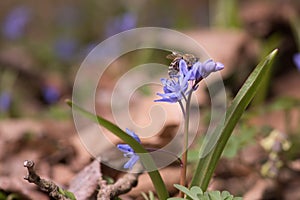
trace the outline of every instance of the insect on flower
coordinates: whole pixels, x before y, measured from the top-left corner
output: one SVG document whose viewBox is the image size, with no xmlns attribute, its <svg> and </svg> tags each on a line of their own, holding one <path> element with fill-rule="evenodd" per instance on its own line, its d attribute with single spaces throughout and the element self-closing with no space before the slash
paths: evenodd
<svg viewBox="0 0 300 200">
<path fill-rule="evenodd" d="M 178 74 L 179 72 L 179 61 L 183 59 L 186 63 L 189 69 L 197 62 L 199 61 L 199 58 L 195 56 L 192 54 L 185 54 L 177 52 L 172 52 L 172 54 L 167 55 L 166 59 L 167 58 L 173 60 L 170 64 L 169 67 L 168 73 L 171 78 Z"/>
</svg>

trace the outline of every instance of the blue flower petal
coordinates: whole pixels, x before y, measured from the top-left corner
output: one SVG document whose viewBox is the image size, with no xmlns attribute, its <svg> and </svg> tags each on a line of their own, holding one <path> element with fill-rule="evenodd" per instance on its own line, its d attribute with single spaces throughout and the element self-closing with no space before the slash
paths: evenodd
<svg viewBox="0 0 300 200">
<path fill-rule="evenodd" d="M 25 29 L 31 18 L 31 10 L 29 7 L 25 6 L 19 6 L 15 8 L 5 17 L 3 24 L 2 31 L 2 32 L 5 37 L 12 40 L 17 39 L 23 36 Z"/>
<path fill-rule="evenodd" d="M 8 111 L 11 105 L 11 96 L 9 92 L 4 91 L 4 93 L 3 91 L 0 95 L 0 112 L 4 112 Z"/>
<path fill-rule="evenodd" d="M 131 152 L 135 152 L 134 151 L 130 146 L 131 145 L 125 144 L 118 144 L 117 147 L 119 150 L 125 153 Z"/>
<path fill-rule="evenodd" d="M 203 63 L 200 63 L 199 61 L 195 63 L 192 67 L 190 71 L 191 71 L 191 74 L 189 80 L 197 80 L 201 78 L 202 78 L 201 74 L 199 70 L 202 64 Z"/>
<path fill-rule="evenodd" d="M 296 53 L 295 55 L 294 53 L 293 59 L 296 66 L 299 71 L 300 71 L 300 53 Z"/>
<path fill-rule="evenodd" d="M 52 86 L 45 86 L 43 89 L 43 97 L 46 102 L 46 103 L 51 104 L 52 104 L 58 101 L 60 96 L 60 93 L 58 89 Z"/>
<path fill-rule="evenodd" d="M 132 137 L 138 142 L 141 143 L 141 141 L 139 137 L 137 136 L 139 135 L 137 135 L 132 131 L 127 128 L 126 129 L 126 133 Z"/>
<path fill-rule="evenodd" d="M 125 169 L 131 169 L 136 162 L 137 162 L 139 158 L 138 154 L 137 156 L 136 154 L 131 146 L 127 144 L 119 144 L 118 143 L 117 148 L 124 153 L 124 157 L 126 157 L 130 158 L 129 160 L 124 166 Z M 141 141 L 139 137 L 132 131 L 128 129 L 126 129 L 126 133 L 132 137 L 133 138 L 140 143 L 141 143 Z"/>
<path fill-rule="evenodd" d="M 179 69 L 182 74 L 186 75 L 188 72 L 188 68 L 186 63 L 182 58 L 179 63 Z"/>
<path fill-rule="evenodd" d="M 161 79 L 162 85 L 163 83 L 163 88 L 164 94 L 160 93 L 158 93 L 156 94 L 162 97 L 162 99 L 155 100 L 154 102 L 165 102 L 174 103 L 179 101 L 184 98 L 185 98 L 184 95 L 188 87 L 188 81 L 191 74 L 190 70 L 189 72 L 188 70 L 185 61 L 181 60 L 180 62 L 181 64 L 180 65 L 181 71 L 184 71 L 185 75 L 182 73 L 181 72 L 179 76 L 175 76 L 170 79 Z"/>
<path fill-rule="evenodd" d="M 125 163 L 124 168 L 127 169 L 132 169 L 132 168 L 136 163 L 139 159 L 139 156 L 135 155 L 133 155 L 129 160 L 129 161 Z"/>
<path fill-rule="evenodd" d="M 203 78 L 206 78 L 210 73 L 218 71 L 224 68 L 224 65 L 218 62 L 218 63 L 215 62 L 211 59 L 203 63 L 202 67 L 200 68 L 200 72 Z"/>
<path fill-rule="evenodd" d="M 175 100 L 168 98 L 164 98 L 160 99 L 154 100 L 154 102 L 162 102 L 173 103 L 177 103 L 177 100 Z"/>
<path fill-rule="evenodd" d="M 222 63 L 218 62 L 216 62 L 216 68 L 215 66 L 216 71 L 218 71 L 224 69 L 224 65 Z"/>
</svg>

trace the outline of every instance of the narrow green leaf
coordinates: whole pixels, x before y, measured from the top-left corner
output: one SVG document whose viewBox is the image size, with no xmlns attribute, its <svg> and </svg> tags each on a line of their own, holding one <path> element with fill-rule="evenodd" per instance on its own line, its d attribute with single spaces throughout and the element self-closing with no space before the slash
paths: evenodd
<svg viewBox="0 0 300 200">
<path fill-rule="evenodd" d="M 217 128 L 213 131 L 213 136 L 217 136 L 212 138 L 218 138 L 218 140 L 215 147 L 211 148 L 212 141 L 208 141 L 204 147 L 202 152 L 209 154 L 205 155 L 199 155 L 201 156 L 198 162 L 190 187 L 198 185 L 202 188 L 203 192 L 207 189 L 209 182 L 212 176 L 218 161 L 233 130 L 238 121 L 254 96 L 261 83 L 266 76 L 277 53 L 277 50 L 275 50 L 267 56 L 263 61 L 262 60 L 248 78 L 234 99 L 230 107 L 228 108 L 224 117 L 225 119 L 224 124 L 219 124 Z"/>
<path fill-rule="evenodd" d="M 155 200 L 154 195 L 155 194 L 151 191 L 149 191 L 149 196 L 150 200 Z"/>
<path fill-rule="evenodd" d="M 168 194 L 166 187 L 159 173 L 155 164 L 153 159 L 146 149 L 138 142 L 117 126 L 111 122 L 99 116 L 93 114 L 85 110 L 71 101 L 72 100 L 66 100 L 67 104 L 72 107 L 73 111 L 77 111 L 89 119 L 97 123 L 107 129 L 133 148 L 136 153 L 139 153 L 140 159 L 142 163 L 149 175 L 152 181 L 158 195 L 160 199 L 167 199 L 169 195 Z"/>
</svg>

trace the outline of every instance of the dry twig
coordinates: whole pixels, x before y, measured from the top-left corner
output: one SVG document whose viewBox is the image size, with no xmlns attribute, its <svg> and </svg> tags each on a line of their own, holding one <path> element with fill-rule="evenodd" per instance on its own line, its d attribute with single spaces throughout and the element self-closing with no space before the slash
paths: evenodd
<svg viewBox="0 0 300 200">
<path fill-rule="evenodd" d="M 138 181 L 138 176 L 142 173 L 129 173 L 127 174 L 126 174 L 115 183 L 111 185 L 107 185 L 105 179 L 104 181 L 101 177 L 100 179 L 99 182 L 100 189 L 97 196 L 97 200 L 103 200 L 114 199 L 112 198 L 119 196 L 117 195 L 123 194 L 129 192 L 132 188 L 136 186 Z"/>
<path fill-rule="evenodd" d="M 60 193 L 60 189 L 54 182 L 40 178 L 41 177 L 37 174 L 36 173 L 34 169 L 34 162 L 30 160 L 26 160 L 25 162 L 24 160 L 24 168 L 25 166 L 28 170 L 28 175 L 24 177 L 24 179 L 31 183 L 33 183 L 38 186 L 41 190 L 47 192 L 49 195 L 51 197 L 58 200 L 68 200 L 70 199 L 64 196 L 64 195 Z"/>
<path fill-rule="evenodd" d="M 73 190 L 87 183 L 88 187 L 84 187 L 86 191 L 88 189 L 97 190 L 97 188 L 93 186 L 93 184 L 88 182 L 95 180 L 90 178 L 85 177 L 89 177 L 96 176 L 94 177 L 100 176 L 98 184 L 100 188 L 97 196 L 97 200 L 107 200 L 112 199 L 117 196 L 128 192 L 137 185 L 138 178 L 141 173 L 130 173 L 126 174 L 121 178 L 114 183 L 108 186 L 106 181 L 102 179 L 102 175 L 101 174 L 99 165 L 99 161 L 95 160 L 81 172 L 80 171 L 80 176 L 77 177 L 76 182 L 74 187 L 69 187 Z M 24 167 L 28 168 L 28 175 L 23 178 L 31 183 L 33 183 L 39 187 L 43 191 L 47 192 L 49 195 L 51 197 L 58 200 L 71 200 L 60 192 L 62 189 L 53 182 L 49 180 L 42 179 L 34 170 L 34 162 L 30 160 L 26 160 L 24 163 Z M 85 195 L 78 199 L 86 199 L 88 195 Z M 77 185 L 79 180 L 81 184 Z M 89 196 L 93 193 L 91 190 Z M 83 189 L 79 191 L 84 192 Z"/>
</svg>

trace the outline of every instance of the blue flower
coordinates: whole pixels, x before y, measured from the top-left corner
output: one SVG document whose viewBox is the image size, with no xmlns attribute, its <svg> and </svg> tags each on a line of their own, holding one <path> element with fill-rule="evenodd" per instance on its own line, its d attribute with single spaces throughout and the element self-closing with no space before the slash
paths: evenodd
<svg viewBox="0 0 300 200">
<path fill-rule="evenodd" d="M 300 71 L 300 53 L 296 53 L 293 57 L 294 62 L 298 70 Z"/>
<path fill-rule="evenodd" d="M 124 13 L 123 15 L 117 16 L 115 18 L 108 20 L 108 22 L 106 26 L 106 36 L 108 36 L 108 37 L 121 32 L 131 29 L 136 27 L 137 21 L 137 17 L 133 13 L 127 12 L 129 13 Z"/>
<path fill-rule="evenodd" d="M 30 20 L 31 16 L 31 11 L 28 7 L 24 6 L 20 6 L 15 8 L 5 17 L 4 22 L 2 29 L 2 32 L 5 37 L 13 40 L 16 39 L 17 39 L 23 36 L 26 26 Z"/>
<path fill-rule="evenodd" d="M 200 77 L 201 77 L 200 71 L 197 69 L 201 69 L 200 68 L 202 64 L 199 61 L 194 64 L 191 68 L 188 68 L 187 64 L 182 58 L 179 63 L 179 65 L 180 73 L 184 75 L 185 76 L 189 76 L 189 79 L 190 81 L 198 79 Z"/>
<path fill-rule="evenodd" d="M 130 146 L 131 145 L 125 144 L 119 144 L 118 143 L 117 148 L 124 153 L 124 157 L 126 157 L 130 158 L 128 162 L 125 163 L 124 168 L 127 169 L 132 169 L 132 168 L 139 159 L 139 157 Z M 131 131 L 128 129 L 126 129 L 126 133 L 132 137 L 138 142 L 141 143 L 141 141 L 139 137 L 132 131 Z"/>
<path fill-rule="evenodd" d="M 58 39 L 54 42 L 54 52 L 58 58 L 62 60 L 63 61 L 70 61 L 74 56 L 78 46 L 77 40 L 71 37 L 62 37 Z"/>
<path fill-rule="evenodd" d="M 164 93 L 156 93 L 163 98 L 153 101 L 158 102 L 166 102 L 173 103 L 180 102 L 184 98 L 186 98 L 186 95 L 193 90 L 189 90 L 187 93 L 189 82 L 187 81 L 194 81 L 191 89 L 196 90 L 198 86 L 198 84 L 202 79 L 207 77 L 210 73 L 218 71 L 224 68 L 224 66 L 222 63 L 216 62 L 210 59 L 203 63 L 199 62 L 194 63 L 192 67 L 188 67 L 186 62 L 183 58 L 179 62 L 179 74 L 171 77 L 171 79 L 160 79 L 163 85 L 163 89 Z"/>
<path fill-rule="evenodd" d="M 191 76 L 192 80 L 200 80 L 207 77 L 209 75 L 213 72 L 215 72 L 223 69 L 224 67 L 223 63 L 215 62 L 211 59 L 203 63 L 198 62 L 193 65 L 191 71 L 192 71 L 192 75 Z"/>
<path fill-rule="evenodd" d="M 60 93 L 58 89 L 52 86 L 45 86 L 43 89 L 42 94 L 44 99 L 46 103 L 51 104 L 52 104 L 58 101 L 60 96 Z"/>
<path fill-rule="evenodd" d="M 185 98 L 186 92 L 188 88 L 188 82 L 190 79 L 191 72 L 184 69 L 183 70 L 182 72 L 181 67 L 185 67 L 181 63 L 180 71 L 179 75 L 175 76 L 170 79 L 166 79 L 162 78 L 161 81 L 163 85 L 163 89 L 164 93 L 156 93 L 163 98 L 156 100 L 153 101 L 155 102 L 165 102 L 174 103 L 178 102 L 184 98 Z"/>
<path fill-rule="evenodd" d="M 5 112 L 10 108 L 11 102 L 11 94 L 10 96 L 9 92 L 5 92 L 5 91 L 1 93 L 0 96 L 0 112 Z"/>
<path fill-rule="evenodd" d="M 219 71 L 223 69 L 224 67 L 224 65 L 223 64 L 219 62 L 215 62 L 211 59 L 209 60 L 208 60 L 202 64 L 200 68 L 200 72 L 202 77 L 205 78 L 209 75 L 210 75 L 210 73 Z"/>
</svg>

